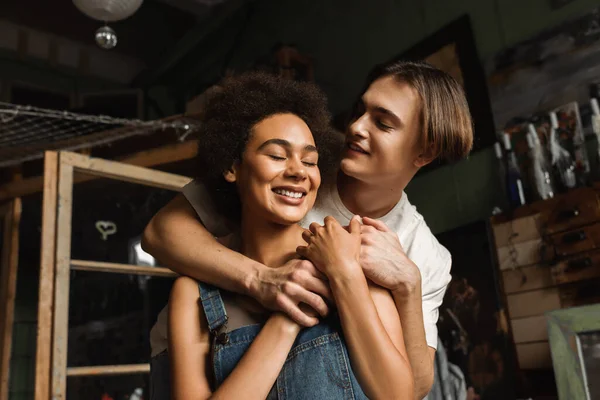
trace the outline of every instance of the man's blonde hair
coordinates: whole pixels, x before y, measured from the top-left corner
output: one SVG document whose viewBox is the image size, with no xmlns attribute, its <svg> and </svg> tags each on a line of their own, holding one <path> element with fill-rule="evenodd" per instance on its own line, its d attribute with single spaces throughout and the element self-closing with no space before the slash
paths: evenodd
<svg viewBox="0 0 600 400">
<path fill-rule="evenodd" d="M 472 149 L 473 141 L 473 123 L 463 88 L 452 76 L 424 62 L 397 61 L 379 66 L 369 75 L 367 87 L 376 80 L 384 77 L 391 76 L 412 86 L 421 98 L 420 117 L 421 130 L 423 134 L 421 139 L 422 147 L 433 158 L 440 158 L 447 161 L 455 161 L 466 157 Z"/>
</svg>

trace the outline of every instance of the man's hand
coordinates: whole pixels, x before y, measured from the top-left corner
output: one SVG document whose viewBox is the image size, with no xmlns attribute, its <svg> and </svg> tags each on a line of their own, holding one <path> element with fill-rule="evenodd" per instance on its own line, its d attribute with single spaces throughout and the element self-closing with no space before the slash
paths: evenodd
<svg viewBox="0 0 600 400">
<path fill-rule="evenodd" d="M 330 310 L 324 299 L 332 301 L 332 295 L 326 277 L 308 260 L 295 259 L 288 262 L 283 266 L 278 268 L 263 268 L 258 274 L 251 287 L 251 296 L 258 300 L 263 306 L 269 309 L 284 312 L 297 323 L 303 326 L 308 327 L 318 324 L 319 320 L 310 308 L 314 309 L 322 316 L 326 316 Z"/>
<path fill-rule="evenodd" d="M 363 216 L 363 224 L 361 228 L 361 247 L 360 262 L 366 277 L 374 283 L 388 289 L 394 293 L 403 295 L 412 293 L 417 285 L 421 285 L 421 276 L 418 267 L 408 258 L 401 245 L 397 234 L 389 229 L 383 222 Z"/>
</svg>

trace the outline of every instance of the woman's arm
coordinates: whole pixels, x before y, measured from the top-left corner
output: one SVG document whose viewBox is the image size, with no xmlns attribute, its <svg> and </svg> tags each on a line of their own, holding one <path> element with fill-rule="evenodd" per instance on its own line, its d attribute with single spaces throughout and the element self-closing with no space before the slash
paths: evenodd
<svg viewBox="0 0 600 400">
<path fill-rule="evenodd" d="M 309 246 L 299 246 L 298 252 L 309 259 L 328 277 L 348 345 L 351 361 L 361 386 L 369 398 L 414 399 L 414 385 L 411 367 L 406 354 L 400 321 L 393 299 L 388 291 L 373 286 L 369 287 L 359 262 L 361 241 L 360 236 L 360 224 L 357 218 L 352 218 L 347 232 L 334 218 L 326 217 L 324 227 L 314 223 L 303 235 Z"/>
<path fill-rule="evenodd" d="M 434 370 L 435 348 L 429 346 L 437 341 L 437 310 L 442 301 L 446 287 L 450 279 L 451 258 L 449 253 L 444 263 L 434 265 L 428 278 L 429 284 L 424 287 L 430 290 L 422 295 L 422 282 L 420 270 L 413 261 L 409 259 L 400 242 L 397 233 L 388 228 L 382 221 L 363 216 L 361 230 L 361 266 L 366 277 L 376 284 L 389 290 L 392 294 L 402 325 L 405 343 L 415 382 L 415 399 L 419 400 L 425 397 L 432 387 L 434 379 Z M 433 246 L 433 253 L 439 253 Z"/>
<path fill-rule="evenodd" d="M 270 317 L 263 328 L 233 371 L 213 394 L 208 379 L 212 371 L 210 360 L 211 345 L 209 331 L 199 300 L 199 292 L 197 282 L 188 277 L 180 277 L 174 282 L 169 304 L 169 351 L 171 367 L 172 396 L 173 400 L 195 400 L 212 398 L 219 399 L 249 398 L 265 399 L 276 380 L 301 327 L 279 312 Z"/>
<path fill-rule="evenodd" d="M 351 362 L 360 384 L 368 397 L 375 399 L 414 399 L 414 386 L 413 375 L 404 344 L 402 329 L 395 303 L 389 291 L 380 287 L 368 284 L 358 264 L 355 273 L 334 277 L 330 281 L 349 351 Z"/>
<path fill-rule="evenodd" d="M 329 296 L 330 292 L 321 275 L 311 263 L 294 260 L 280 268 L 269 268 L 220 244 L 198 219 L 195 211 L 185 197 L 179 195 L 154 216 L 144 231 L 142 239 L 142 247 L 163 265 L 172 269 L 179 274 L 189 276 L 227 290 L 248 295 L 254 298 L 267 308 L 284 312 L 301 325 L 310 326 L 317 324 L 319 320 L 310 316 L 299 308 L 298 304 L 305 303 L 323 315 L 327 315 L 328 309 L 323 297 Z"/>
</svg>

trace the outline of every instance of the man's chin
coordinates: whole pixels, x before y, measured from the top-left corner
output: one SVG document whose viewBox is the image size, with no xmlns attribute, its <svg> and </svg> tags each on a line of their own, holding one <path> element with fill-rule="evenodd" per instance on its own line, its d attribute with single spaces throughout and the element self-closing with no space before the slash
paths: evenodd
<svg viewBox="0 0 600 400">
<path fill-rule="evenodd" d="M 360 172 L 364 169 L 359 166 L 355 160 L 348 158 L 343 158 L 340 163 L 340 170 L 346 175 L 353 178 L 359 179 L 363 174 Z"/>
</svg>

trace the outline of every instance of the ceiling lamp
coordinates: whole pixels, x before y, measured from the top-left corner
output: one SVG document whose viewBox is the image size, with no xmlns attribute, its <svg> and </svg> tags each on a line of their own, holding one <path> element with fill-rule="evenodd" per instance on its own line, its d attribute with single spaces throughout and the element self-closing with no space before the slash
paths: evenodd
<svg viewBox="0 0 600 400">
<path fill-rule="evenodd" d="M 144 0 L 73 0 L 73 2 L 78 9 L 89 17 L 106 23 L 118 21 L 128 18 L 137 11 Z M 117 44 L 117 35 L 113 29 L 106 25 L 97 30 L 95 36 L 96 41 L 99 46 L 105 49 L 113 49 Z"/>
</svg>

